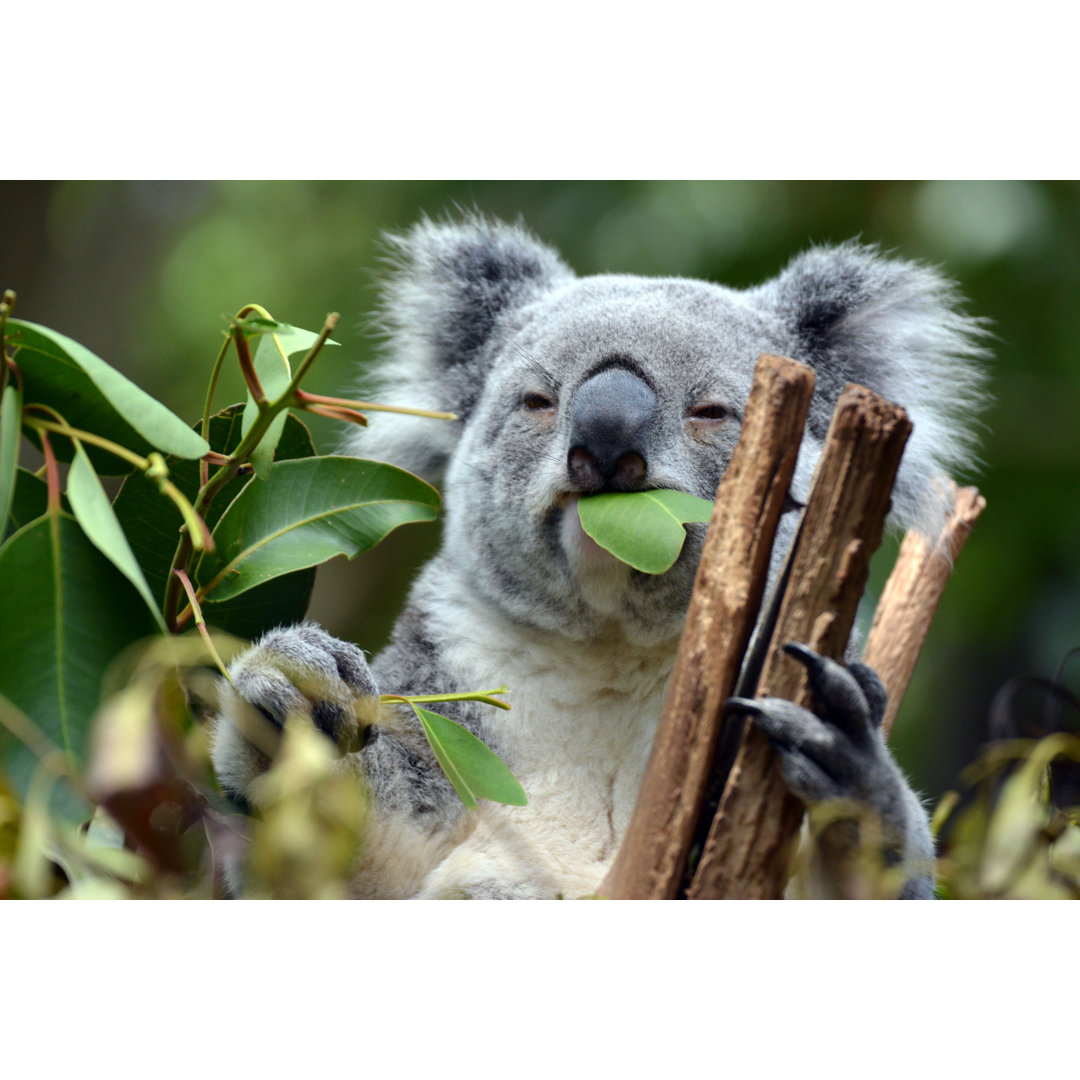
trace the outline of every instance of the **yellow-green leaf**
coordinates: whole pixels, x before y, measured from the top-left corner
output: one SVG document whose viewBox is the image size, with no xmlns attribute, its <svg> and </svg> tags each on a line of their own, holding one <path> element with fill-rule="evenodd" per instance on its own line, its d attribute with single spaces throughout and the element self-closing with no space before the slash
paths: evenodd
<svg viewBox="0 0 1080 1080">
<path fill-rule="evenodd" d="M 637 492 L 582 495 L 577 504 L 582 527 L 587 535 L 621 561 L 644 573 L 659 574 L 669 570 L 680 554 L 686 535 L 684 525 L 691 522 L 708 522 L 714 505 L 708 500 L 680 491 L 659 489 Z"/>
<path fill-rule="evenodd" d="M 131 582 L 142 597 L 162 631 L 166 632 L 164 619 L 103 487 L 90 461 L 81 444 L 76 444 L 76 451 L 68 477 L 67 492 L 69 504 L 83 530 L 92 542 Z"/>
<path fill-rule="evenodd" d="M 200 458 L 209 448 L 205 441 L 175 414 L 81 344 L 44 326 L 9 318 L 10 343 L 24 380 L 24 402 L 46 404 L 57 410 L 70 425 L 102 435 L 142 455 L 153 449 L 187 459 Z M 103 451 L 90 449 L 90 455 L 99 471 L 112 475 L 127 471 L 127 463 Z M 67 461 L 71 456 L 66 439 L 53 441 L 57 456 Z"/>
<path fill-rule="evenodd" d="M 525 791 L 506 765 L 486 744 L 460 725 L 439 714 L 414 705 L 414 709 L 439 764 L 467 808 L 475 809 L 479 798 L 509 805 L 524 806 L 528 801 Z"/>
</svg>

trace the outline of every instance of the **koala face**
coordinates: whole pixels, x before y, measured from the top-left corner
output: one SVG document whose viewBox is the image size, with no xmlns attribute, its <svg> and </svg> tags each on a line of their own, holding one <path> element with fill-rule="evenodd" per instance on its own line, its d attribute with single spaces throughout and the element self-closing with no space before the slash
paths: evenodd
<svg viewBox="0 0 1080 1080">
<path fill-rule="evenodd" d="M 522 307 L 491 345 L 490 365 L 482 392 L 450 461 L 445 484 L 448 539 L 479 588 L 516 618 L 545 628 L 589 637 L 613 619 L 636 641 L 650 641 L 678 634 L 693 579 L 705 526 L 693 526 L 677 565 L 660 578 L 635 572 L 595 545 L 579 527 L 577 496 L 590 492 L 671 488 L 712 499 L 735 445 L 756 359 L 763 352 L 782 351 L 786 341 L 778 323 L 740 305 L 736 294 L 704 283 L 607 276 L 575 281 Z"/>
<path fill-rule="evenodd" d="M 402 465 L 442 483 L 446 515 L 445 562 L 492 605 L 516 621 L 584 641 L 614 629 L 634 643 L 653 644 L 677 636 L 693 582 L 705 526 L 690 526 L 682 556 L 667 574 L 652 577 L 630 569 L 594 545 L 580 529 L 575 501 L 589 491 L 673 488 L 712 499 L 735 446 L 757 359 L 763 351 L 790 356 L 815 368 L 817 385 L 792 489 L 797 500 L 805 497 L 836 398 L 848 380 L 862 384 L 905 407 L 915 425 L 893 494 L 896 523 L 935 530 L 944 504 L 934 493 L 934 477 L 966 465 L 982 378 L 981 324 L 959 312 L 954 287 L 934 271 L 854 244 L 812 250 L 797 258 L 774 280 L 744 292 L 698 281 L 610 275 L 577 278 L 554 253 L 520 228 L 472 218 L 460 223 L 423 223 L 394 242 L 399 260 L 384 293 L 382 320 L 389 339 L 377 401 L 457 412 L 453 425 L 380 413 L 348 450 Z M 777 547 L 782 551 L 795 523 L 786 514 Z"/>
</svg>

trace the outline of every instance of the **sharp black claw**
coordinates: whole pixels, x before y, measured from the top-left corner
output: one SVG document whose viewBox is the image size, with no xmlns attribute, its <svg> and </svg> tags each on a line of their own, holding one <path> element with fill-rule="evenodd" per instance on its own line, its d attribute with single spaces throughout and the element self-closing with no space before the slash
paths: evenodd
<svg viewBox="0 0 1080 1080">
<path fill-rule="evenodd" d="M 782 646 L 782 651 L 808 668 L 820 668 L 823 663 L 822 659 L 814 650 L 803 644 L 796 642 L 789 642 Z"/>
<path fill-rule="evenodd" d="M 754 716 L 762 715 L 763 711 L 759 704 L 755 700 L 736 697 L 730 697 L 725 703 L 725 714 L 735 713 L 748 714 Z"/>
</svg>

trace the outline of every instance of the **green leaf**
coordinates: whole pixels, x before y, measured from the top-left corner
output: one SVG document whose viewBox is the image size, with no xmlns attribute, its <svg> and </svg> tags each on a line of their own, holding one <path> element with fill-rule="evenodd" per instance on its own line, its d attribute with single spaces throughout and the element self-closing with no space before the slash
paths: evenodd
<svg viewBox="0 0 1080 1080">
<path fill-rule="evenodd" d="M 75 456 L 67 479 L 67 496 L 74 515 L 91 541 L 131 582 L 143 598 L 162 631 L 167 632 L 164 620 L 105 491 L 82 445 L 77 443 Z"/>
<path fill-rule="evenodd" d="M 144 456 L 153 449 L 185 459 L 199 458 L 209 450 L 203 439 L 175 414 L 82 345 L 50 329 L 20 320 L 9 318 L 10 343 L 24 380 L 24 402 L 45 404 L 57 410 L 70 425 L 104 436 Z M 111 476 L 126 472 L 129 465 L 105 451 L 92 448 L 88 451 L 97 471 Z M 72 453 L 67 439 L 53 439 L 58 458 L 70 460 Z"/>
<path fill-rule="evenodd" d="M 2 534 L 10 512 L 16 481 L 21 431 L 21 392 L 13 379 L 4 389 L 0 405 L 0 534 Z"/>
<path fill-rule="evenodd" d="M 609 493 L 579 497 L 578 510 L 582 526 L 587 535 L 617 558 L 644 573 L 659 574 L 669 570 L 679 556 L 685 539 L 684 523 L 709 522 L 714 504 L 706 499 L 678 491 L 661 489 L 630 493 Z"/>
<path fill-rule="evenodd" d="M 167 576 L 183 519 L 176 507 L 138 470 L 126 477 L 113 506 L 159 607 L 163 600 Z M 208 624 L 243 638 L 254 639 L 278 624 L 299 622 L 305 615 L 316 575 L 312 567 L 277 579 L 224 603 L 204 602 L 203 609 Z M 210 419 L 209 440 L 213 451 L 228 455 L 239 445 L 243 404 L 233 404 Z M 295 415 L 289 412 L 277 453 L 280 460 L 311 457 L 316 453 L 308 429 Z M 193 502 L 200 486 L 199 463 L 168 458 L 170 480 Z M 233 499 L 251 481 L 251 476 L 235 478 L 224 487 L 207 511 L 206 522 L 212 530 Z"/>
<path fill-rule="evenodd" d="M 19 529 L 45 513 L 47 509 L 48 497 L 48 486 L 46 481 L 20 466 L 16 471 L 14 492 L 9 511 L 7 530 L 0 528 L 0 539 L 4 540 Z"/>
<path fill-rule="evenodd" d="M 346 457 L 329 456 L 317 458 L 274 462 L 269 483 L 250 483 L 234 500 L 213 532 L 216 550 L 203 556 L 198 569 L 198 580 L 212 600 L 228 599 L 282 574 L 317 565 L 341 553 L 350 558 L 374 546 L 393 529 L 405 523 L 436 519 L 440 500 L 436 490 L 408 472 L 383 463 Z"/>
<path fill-rule="evenodd" d="M 3 600 L 5 616 L 0 622 L 0 694 L 78 764 L 84 762 L 90 721 L 97 705 L 106 668 L 126 646 L 141 638 L 156 634 L 156 626 L 130 583 L 92 544 L 72 516 L 62 512 L 37 519 L 14 534 L 0 549 L 0 596 Z M 9 778 L 24 795 L 37 768 L 36 756 L 4 727 L 0 728 L 0 759 Z"/>
<path fill-rule="evenodd" d="M 280 400 L 289 387 L 292 376 L 289 358 L 301 354 L 306 354 L 318 339 L 318 334 L 285 324 L 275 324 L 262 332 L 252 359 L 255 370 L 268 402 L 274 403 Z M 252 455 L 251 461 L 258 479 L 266 479 L 284 426 L 286 413 L 282 412 L 275 418 Z M 242 436 L 246 436 L 258 416 L 258 407 L 249 393 L 243 416 Z M 335 345 L 339 344 L 329 339 L 326 344 Z"/>
<path fill-rule="evenodd" d="M 460 725 L 439 714 L 414 705 L 414 709 L 439 764 L 467 808 L 475 809 L 479 798 L 509 805 L 523 806 L 528 804 L 526 793 L 509 769 L 485 743 Z"/>
</svg>

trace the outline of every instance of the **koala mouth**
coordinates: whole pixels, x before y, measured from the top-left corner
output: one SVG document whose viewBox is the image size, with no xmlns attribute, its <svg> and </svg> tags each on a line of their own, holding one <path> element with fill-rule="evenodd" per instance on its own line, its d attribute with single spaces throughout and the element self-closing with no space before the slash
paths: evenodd
<svg viewBox="0 0 1080 1080">
<path fill-rule="evenodd" d="M 577 573 L 587 573 L 616 566 L 625 566 L 609 552 L 596 543 L 583 529 L 578 512 L 579 492 L 560 492 L 555 497 L 555 514 L 559 547 L 569 562 L 571 570 Z"/>
</svg>

